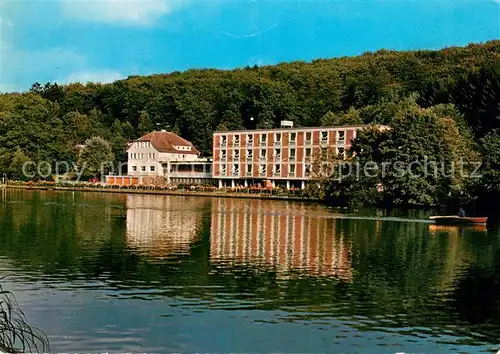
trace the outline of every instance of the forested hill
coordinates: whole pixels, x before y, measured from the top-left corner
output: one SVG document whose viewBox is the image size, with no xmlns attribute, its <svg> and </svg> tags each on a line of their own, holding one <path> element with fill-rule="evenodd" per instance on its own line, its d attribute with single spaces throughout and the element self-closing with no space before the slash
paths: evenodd
<svg viewBox="0 0 500 354">
<path fill-rule="evenodd" d="M 71 84 L 66 86 L 34 84 L 29 93 L 0 95 L 0 171 L 13 170 L 25 158 L 50 161 L 74 159 L 74 146 L 93 136 L 100 136 L 112 142 L 117 159 L 123 158 L 123 143 L 158 127 L 174 131 L 191 141 L 207 156 L 211 153 L 212 132 L 217 129 L 230 129 L 258 127 L 276 127 L 282 119 L 293 120 L 297 126 L 309 126 L 346 123 L 357 121 L 391 123 L 396 105 L 410 95 L 416 96 L 418 104 L 424 108 L 443 103 L 454 103 L 478 138 L 500 126 L 500 40 L 485 43 L 437 50 L 399 52 L 383 50 L 358 56 L 333 59 L 319 59 L 309 63 L 303 62 L 284 63 L 277 65 L 230 70 L 192 70 L 161 75 L 134 77 L 108 84 Z"/>
</svg>

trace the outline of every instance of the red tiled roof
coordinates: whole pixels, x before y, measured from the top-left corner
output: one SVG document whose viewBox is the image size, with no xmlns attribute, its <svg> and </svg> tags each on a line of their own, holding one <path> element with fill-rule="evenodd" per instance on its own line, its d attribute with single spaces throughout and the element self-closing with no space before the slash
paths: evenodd
<svg viewBox="0 0 500 354">
<path fill-rule="evenodd" d="M 199 155 L 200 153 L 194 146 L 192 143 L 175 134 L 171 132 L 155 131 L 147 134 L 134 141 L 146 141 L 151 142 L 154 148 L 160 152 L 165 153 L 171 153 L 192 154 Z M 191 151 L 183 150 L 178 150 L 173 146 L 191 146 Z"/>
</svg>

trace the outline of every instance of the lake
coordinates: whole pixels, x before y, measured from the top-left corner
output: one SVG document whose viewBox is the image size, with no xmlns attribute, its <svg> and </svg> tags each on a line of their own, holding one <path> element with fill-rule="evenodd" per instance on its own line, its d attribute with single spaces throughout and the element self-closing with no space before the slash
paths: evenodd
<svg viewBox="0 0 500 354">
<path fill-rule="evenodd" d="M 0 275 L 3 288 L 11 291 L 30 324 L 48 334 L 51 352 L 262 352 L 457 353 L 496 352 L 500 343 L 500 232 L 496 229 L 437 227 L 427 222 L 425 212 L 385 212 L 373 210 L 344 214 L 313 204 L 275 201 L 147 195 L 12 190 L 0 189 Z"/>
</svg>

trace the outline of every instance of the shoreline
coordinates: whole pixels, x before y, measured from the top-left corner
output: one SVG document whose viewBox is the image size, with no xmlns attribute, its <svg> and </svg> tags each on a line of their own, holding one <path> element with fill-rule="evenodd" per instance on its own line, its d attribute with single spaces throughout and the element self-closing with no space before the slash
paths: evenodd
<svg viewBox="0 0 500 354">
<path fill-rule="evenodd" d="M 126 194 L 135 194 L 160 195 L 204 197 L 227 198 L 250 199 L 272 200 L 291 201 L 298 202 L 321 203 L 321 200 L 317 199 L 298 197 L 260 194 L 256 194 L 232 192 L 209 192 L 187 191 L 144 190 L 140 189 L 135 190 L 131 189 L 124 190 L 116 189 L 77 187 L 60 187 L 13 185 L 0 185 L 0 188 L 12 189 L 33 190 L 60 191 L 96 192 Z"/>
</svg>

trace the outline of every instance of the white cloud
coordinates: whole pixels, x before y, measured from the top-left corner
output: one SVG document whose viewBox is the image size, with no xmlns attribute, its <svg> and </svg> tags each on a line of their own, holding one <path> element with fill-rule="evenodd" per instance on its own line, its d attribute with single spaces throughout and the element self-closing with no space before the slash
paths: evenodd
<svg viewBox="0 0 500 354">
<path fill-rule="evenodd" d="M 161 17 L 170 13 L 173 9 L 178 8 L 182 2 L 178 0 L 173 3 L 168 0 L 91 0 L 84 1 L 71 0 L 62 0 L 62 6 L 65 14 L 75 19 L 87 21 L 98 22 L 121 24 L 152 25 Z"/>
<path fill-rule="evenodd" d="M 86 58 L 76 52 L 62 48 L 55 48 L 47 50 L 34 50 L 32 51 L 18 48 L 11 43 L 4 41 L 0 43 L 1 58 L 0 63 L 0 82 L 2 86 L 10 88 L 14 87 L 27 89 L 36 81 L 43 83 L 53 80 L 54 77 L 65 75 L 69 72 L 80 70 L 86 66 Z"/>
<path fill-rule="evenodd" d="M 86 57 L 71 50 L 60 48 L 33 51 L 25 50 L 16 47 L 11 43 L 0 40 L 0 92 L 24 91 L 30 88 L 32 84 L 36 81 L 42 84 L 49 82 L 57 82 L 61 84 L 66 84 L 74 82 L 79 82 L 85 84 L 88 82 L 95 82 L 106 83 L 115 81 L 125 77 L 117 71 L 106 68 L 93 67 L 88 61 Z"/>
<path fill-rule="evenodd" d="M 76 72 L 69 75 L 63 79 L 55 80 L 60 84 L 66 84 L 79 82 L 80 83 L 85 84 L 89 82 L 100 83 L 109 83 L 125 78 L 122 74 L 116 71 L 104 69 L 100 69 L 102 70 Z"/>
</svg>

